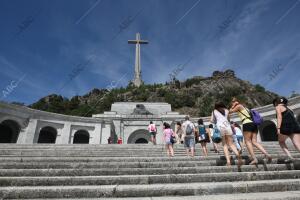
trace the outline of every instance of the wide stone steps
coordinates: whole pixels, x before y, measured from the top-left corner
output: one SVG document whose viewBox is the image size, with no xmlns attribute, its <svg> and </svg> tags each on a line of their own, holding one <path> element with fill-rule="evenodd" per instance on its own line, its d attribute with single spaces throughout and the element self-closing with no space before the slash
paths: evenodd
<svg viewBox="0 0 300 200">
<path fill-rule="evenodd" d="M 300 191 L 288 191 L 286 192 L 269 192 L 251 193 L 251 195 L 248 194 L 250 193 L 230 194 L 214 195 L 192 196 L 167 196 L 161 197 L 163 196 L 157 197 L 138 197 L 110 198 L 107 199 L 111 200 L 258 200 L 256 199 L 263 200 L 299 200 L 300 196 Z M 102 199 L 104 198 L 84 198 L 84 200 L 91 200 Z M 51 200 L 66 200 L 64 199 L 58 199 L 56 198 L 52 199 L 52 197 Z M 73 198 L 71 199 L 76 200 L 81 200 L 83 199 Z M 37 200 L 41 200 L 39 199 L 34 199 Z M 50 199 L 46 199 L 46 200 L 50 200 Z"/>
<path fill-rule="evenodd" d="M 115 169 L 122 168 L 152 168 L 175 167 L 188 167 L 207 166 L 224 165 L 225 160 L 223 159 L 216 158 L 217 160 L 212 159 L 210 160 L 202 160 L 200 157 L 199 160 L 183 160 L 161 161 L 147 161 L 149 162 L 141 161 L 133 161 L 129 162 L 123 161 L 94 161 L 80 162 L 76 161 L 64 162 L 59 161 L 55 162 L 50 161 L 38 162 L 8 162 L 0 163 L 0 169 L 73 169 L 80 168 L 78 169 L 99 168 L 117 168 Z M 270 164 L 285 164 L 283 156 L 282 159 L 273 159 L 271 163 L 267 163 Z M 258 159 L 260 164 L 267 164 L 266 160 Z M 294 163 L 295 165 L 300 162 L 297 159 Z M 243 160 L 247 165 L 248 159 Z"/>
<path fill-rule="evenodd" d="M 110 176 L 77 176 L 73 177 L 69 176 L 41 177 L 0 177 L 0 187 L 7 186 L 46 186 L 65 185 L 63 186 L 72 185 L 117 185 L 124 184 L 128 185 L 141 184 L 148 184 L 171 183 L 186 183 L 209 182 L 227 182 L 244 181 L 248 181 L 290 179 L 300 179 L 300 171 L 290 170 L 288 171 L 267 171 L 245 172 L 241 173 L 237 172 L 227 173 L 229 172 L 194 174 L 177 174 L 155 175 L 132 175 Z"/>
<path fill-rule="evenodd" d="M 4 154 L 0 154 L 0 157 L 51 157 L 113 157 L 117 154 L 116 153 L 94 152 L 90 153 L 86 152 L 74 152 L 66 154 L 67 153 L 53 152 L 44 152 L 40 151 L 42 152 L 24 152 L 16 153 L 18 152 Z M 167 157 L 165 150 L 164 152 L 150 152 L 152 153 L 142 152 L 122 153 L 118 154 L 118 157 L 134 157 L 132 156 L 138 157 L 150 157 L 148 156 L 155 157 Z M 184 156 L 187 154 L 184 152 L 175 152 L 175 156 Z M 273 155 L 282 154 L 282 152 L 278 151 L 268 151 Z M 202 152 L 199 150 L 196 151 L 196 156 L 202 155 Z M 222 150 L 219 154 L 219 155 L 223 155 Z M 260 152 L 259 151 L 255 151 L 255 153 L 259 154 Z M 298 153 L 295 151 L 291 151 L 291 153 Z M 138 156 L 135 156 L 135 154 L 138 154 Z"/>
<path fill-rule="evenodd" d="M 109 198 L 109 200 L 162 200 L 257 200 L 255 199 L 264 200 L 299 200 L 300 192 L 300 191 L 289 191 L 287 192 L 269 192 L 251 193 L 251 195 L 250 196 L 247 192 L 246 194 L 241 193 L 237 195 L 238 194 L 225 194 L 213 195 L 193 196 L 175 196 L 153 197 L 139 197 Z M 102 199 L 104 198 L 84 198 L 84 200 L 91 200 Z M 53 198 L 55 199 L 51 199 L 52 200 L 64 200 L 66 199 L 61 199 Z M 80 200 L 77 198 L 72 198 L 72 200 Z M 42 200 L 40 199 L 34 199 L 37 200 Z M 43 199 L 45 200 L 51 200 L 47 199 Z"/>
<path fill-rule="evenodd" d="M 256 150 L 259 161 L 258 166 L 248 166 L 249 160 L 246 150 L 243 154 L 243 165 L 238 167 L 236 157 L 232 154 L 232 167 L 225 166 L 226 162 L 222 152 L 218 154 L 210 151 L 208 157 L 203 157 L 199 146 L 197 146 L 197 156 L 193 158 L 185 156 L 185 150 L 182 145 L 175 145 L 175 157 L 168 158 L 163 145 L 51 145 L 47 144 L 27 145 L 0 144 L 0 199 L 95 199 L 99 198 L 120 199 L 175 199 L 273 199 L 300 199 L 300 193 L 294 191 L 300 190 L 300 154 L 291 147 L 291 151 L 296 160 L 290 163 L 284 162 L 285 156 L 277 143 L 263 143 L 264 147 L 270 152 L 273 158 L 272 162 L 268 163 L 261 153 Z M 210 143 L 208 149 L 212 148 Z"/>
<path fill-rule="evenodd" d="M 17 176 L 79 176 L 100 176 L 131 175 L 140 175 L 175 174 L 205 173 L 210 172 L 210 173 L 231 172 L 268 171 L 275 171 L 290 170 L 295 169 L 293 164 L 271 164 L 267 166 L 263 165 L 259 165 L 258 167 L 252 166 L 244 166 L 240 168 L 236 166 L 229 167 L 223 166 L 210 166 L 194 167 L 170 168 L 128 168 L 110 169 L 106 168 L 102 169 L 0 169 L 0 176 L 10 177 Z M 297 167 L 296 170 L 300 170 Z"/>
<path fill-rule="evenodd" d="M 300 190 L 300 179 L 285 179 L 283 180 L 269 180 L 242 182 L 244 181 L 230 182 L 214 182 L 188 183 L 190 184 L 182 183 L 149 184 L 131 185 L 96 185 L 62 186 L 42 186 L 4 187 L 0 188 L 0 196 L 4 199 L 12 199 L 17 198 L 21 199 L 36 198 L 74 198 L 105 197 L 137 197 L 172 196 L 210 195 L 211 194 L 232 194 L 257 192 L 284 191 L 295 191 Z"/>
<path fill-rule="evenodd" d="M 177 162 L 181 161 L 183 163 L 187 161 L 205 161 L 209 162 L 205 165 L 220 165 L 217 163 L 223 163 L 225 158 L 221 154 L 219 155 L 211 156 L 207 157 L 203 157 L 197 156 L 193 158 L 179 156 L 171 158 L 165 156 L 161 157 L 149 157 L 151 156 L 145 157 L 116 157 L 112 158 L 104 157 L 95 157 L 91 156 L 81 157 L 34 157 L 27 156 L 19 157 L 0 157 L 0 161 L 4 164 L 19 163 L 19 162 L 24 163 L 40 162 L 41 163 L 62 163 L 60 162 L 71 163 L 76 162 L 76 163 L 99 162 L 171 162 L 175 161 Z M 271 154 L 273 158 L 272 163 L 282 163 L 285 157 L 283 154 L 279 155 L 280 154 Z M 262 155 L 257 155 L 257 157 L 262 164 L 266 162 Z M 292 155 L 296 158 L 300 158 L 300 153 Z M 247 164 L 248 162 L 248 156 L 243 156 L 244 160 L 245 158 Z M 236 158 L 233 155 L 232 158 Z"/>
</svg>

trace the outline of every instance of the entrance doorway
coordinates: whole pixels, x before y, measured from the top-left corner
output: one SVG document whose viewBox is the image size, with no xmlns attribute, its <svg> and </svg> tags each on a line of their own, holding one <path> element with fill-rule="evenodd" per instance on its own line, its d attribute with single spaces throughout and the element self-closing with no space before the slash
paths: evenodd
<svg viewBox="0 0 300 200">
<path fill-rule="evenodd" d="M 278 141 L 277 130 L 277 128 L 274 122 L 267 120 L 269 121 L 264 121 L 260 126 L 259 128 L 261 137 L 262 142 L 263 141 Z"/>
<path fill-rule="evenodd" d="M 150 140 L 150 136 L 148 132 L 149 131 L 144 129 L 140 129 L 135 131 L 129 136 L 129 137 L 127 141 L 128 144 L 147 144 Z"/>
<path fill-rule="evenodd" d="M 90 137 L 88 132 L 84 130 L 80 130 L 76 132 L 75 132 L 73 140 L 73 144 L 89 144 L 89 141 Z"/>
<path fill-rule="evenodd" d="M 20 131 L 21 130 L 20 127 L 17 122 L 16 122 L 12 120 L 4 120 L 0 125 L 0 143 L 15 143 L 17 142 Z"/>
<path fill-rule="evenodd" d="M 55 128 L 48 126 L 43 128 L 42 128 L 39 134 L 38 142 L 36 143 L 42 143 L 55 144 L 57 135 L 57 130 Z"/>
</svg>

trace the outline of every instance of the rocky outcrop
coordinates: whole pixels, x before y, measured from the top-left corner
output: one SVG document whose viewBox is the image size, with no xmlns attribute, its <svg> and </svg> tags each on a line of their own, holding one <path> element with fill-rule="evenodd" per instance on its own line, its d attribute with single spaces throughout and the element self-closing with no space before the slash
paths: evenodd
<svg viewBox="0 0 300 200">
<path fill-rule="evenodd" d="M 223 72 L 219 71 L 214 71 L 212 75 L 213 78 L 235 78 L 235 72 L 232 70 L 227 70 Z"/>
</svg>

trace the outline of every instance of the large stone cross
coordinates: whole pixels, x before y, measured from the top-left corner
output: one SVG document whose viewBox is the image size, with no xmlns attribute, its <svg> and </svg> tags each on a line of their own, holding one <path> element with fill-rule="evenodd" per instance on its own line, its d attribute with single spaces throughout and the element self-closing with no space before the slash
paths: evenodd
<svg viewBox="0 0 300 200">
<path fill-rule="evenodd" d="M 136 87 L 138 87 L 142 84 L 141 73 L 141 66 L 140 49 L 140 44 L 148 44 L 148 41 L 140 39 L 140 33 L 136 33 L 136 40 L 128 40 L 128 43 L 131 44 L 136 44 L 135 64 L 135 73 L 133 83 Z"/>
</svg>

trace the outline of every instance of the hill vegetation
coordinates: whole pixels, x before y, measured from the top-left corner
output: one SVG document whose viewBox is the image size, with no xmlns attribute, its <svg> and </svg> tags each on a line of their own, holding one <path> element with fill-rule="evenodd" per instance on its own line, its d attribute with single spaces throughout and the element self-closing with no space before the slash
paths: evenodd
<svg viewBox="0 0 300 200">
<path fill-rule="evenodd" d="M 81 116 L 88 116 L 110 110 L 111 104 L 115 102 L 166 102 L 171 104 L 173 110 L 184 114 L 188 114 L 192 116 L 207 116 L 211 113 L 213 106 L 216 101 L 222 101 L 226 104 L 229 104 L 233 96 L 237 97 L 250 107 L 263 106 L 270 103 L 277 95 L 271 92 L 267 91 L 260 85 L 254 85 L 247 81 L 242 80 L 236 77 L 234 71 L 227 70 L 223 72 L 217 71 L 213 72 L 212 77 L 204 77 L 198 76 L 190 78 L 184 81 L 180 81 L 175 79 L 171 82 L 164 84 L 145 84 L 137 88 L 130 84 L 126 87 L 116 88 L 110 90 L 104 89 L 94 89 L 84 96 L 75 96 L 70 99 L 54 94 L 45 97 L 30 106 L 32 108 L 61 114 Z"/>
</svg>

